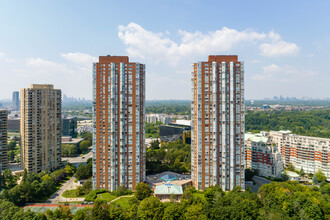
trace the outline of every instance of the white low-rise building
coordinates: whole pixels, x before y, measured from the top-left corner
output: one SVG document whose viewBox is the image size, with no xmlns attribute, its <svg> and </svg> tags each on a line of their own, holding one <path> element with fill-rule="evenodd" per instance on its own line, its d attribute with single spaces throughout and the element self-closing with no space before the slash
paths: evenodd
<svg viewBox="0 0 330 220">
<path fill-rule="evenodd" d="M 265 136 L 266 133 L 252 134 L 254 133 L 245 133 L 245 138 L 246 164 L 246 168 L 251 168 L 258 171 L 260 176 L 280 177 L 281 173 L 284 169 L 283 162 L 280 154 L 277 150 L 276 146 L 271 143 L 269 137 Z"/>
<path fill-rule="evenodd" d="M 290 163 L 298 170 L 303 169 L 304 172 L 310 174 L 315 174 L 320 169 L 326 176 L 329 181 L 330 179 L 330 139 L 326 138 L 311 137 L 292 134 L 291 131 L 270 131 L 269 135 L 271 142 L 275 143 L 278 149 L 282 156 L 285 167 Z"/>
</svg>

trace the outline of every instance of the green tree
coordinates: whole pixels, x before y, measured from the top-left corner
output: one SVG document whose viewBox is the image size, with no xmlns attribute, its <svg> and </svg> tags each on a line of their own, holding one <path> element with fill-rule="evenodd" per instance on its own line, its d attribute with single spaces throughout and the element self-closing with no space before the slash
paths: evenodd
<svg viewBox="0 0 330 220">
<path fill-rule="evenodd" d="M 75 177 L 79 180 L 88 178 L 88 174 L 86 168 L 87 167 L 83 164 L 80 164 L 75 174 Z"/>
<path fill-rule="evenodd" d="M 84 190 L 83 186 L 79 186 L 77 187 L 75 193 L 76 191 L 76 196 L 80 196 L 85 194 L 85 190 Z"/>
<path fill-rule="evenodd" d="M 323 193 L 321 194 L 326 194 L 330 196 L 330 184 L 326 182 L 322 182 L 320 186 L 320 191 Z M 330 207 L 330 204 L 329 205 Z"/>
<path fill-rule="evenodd" d="M 299 174 L 302 178 L 305 174 L 304 169 L 303 171 L 303 167 L 301 167 L 301 169 L 299 173 Z"/>
<path fill-rule="evenodd" d="M 109 215 L 107 203 L 102 201 L 96 200 L 93 207 L 92 212 L 92 219 L 96 219 L 103 220 L 109 219 Z"/>
<path fill-rule="evenodd" d="M 69 148 L 67 144 L 62 144 L 61 149 L 62 156 L 69 156 Z"/>
<path fill-rule="evenodd" d="M 8 159 L 10 162 L 14 161 L 15 157 L 15 154 L 13 150 L 9 150 L 7 154 L 8 155 Z"/>
<path fill-rule="evenodd" d="M 13 140 L 9 142 L 8 145 L 8 151 L 11 150 L 15 150 L 15 148 L 17 144 L 16 140 Z"/>
<path fill-rule="evenodd" d="M 83 153 L 87 153 L 88 150 L 91 145 L 92 147 L 92 142 L 89 140 L 85 140 L 83 141 L 79 144 L 80 152 Z"/>
<path fill-rule="evenodd" d="M 137 184 L 135 188 L 135 197 L 139 200 L 143 200 L 151 195 L 152 191 L 148 184 L 141 182 Z"/>
<path fill-rule="evenodd" d="M 181 199 L 184 203 L 185 202 L 189 204 L 193 204 L 192 203 L 194 199 L 192 192 L 189 190 L 185 190 L 182 195 Z"/>
<path fill-rule="evenodd" d="M 287 167 L 288 170 L 294 172 L 295 170 L 295 168 L 293 164 L 291 163 L 289 163 Z"/>
<path fill-rule="evenodd" d="M 179 203 L 171 203 L 164 209 L 163 220 L 176 220 L 180 219 L 183 214 L 182 211 L 182 209 Z"/>
<path fill-rule="evenodd" d="M 77 149 L 76 145 L 72 144 L 68 146 L 68 152 L 69 156 L 76 156 L 78 152 L 77 153 Z"/>
<path fill-rule="evenodd" d="M 194 220 L 206 220 L 207 218 L 208 217 L 204 214 L 203 213 L 203 209 L 202 204 L 195 204 L 197 205 L 192 205 L 188 207 L 184 215 L 185 217 L 185 219 Z"/>
<path fill-rule="evenodd" d="M 65 168 L 64 168 L 66 173 L 67 173 L 68 176 L 72 176 L 75 172 L 75 166 L 74 166 L 71 164 L 66 164 Z"/>
<path fill-rule="evenodd" d="M 315 174 L 316 178 L 318 182 L 322 182 L 326 180 L 326 176 L 325 175 L 320 168 Z"/>
<path fill-rule="evenodd" d="M 80 133 L 80 136 L 85 139 L 88 140 L 92 141 L 92 133 L 90 132 L 83 131 L 85 132 Z"/>
<path fill-rule="evenodd" d="M 163 213 L 163 205 L 159 200 L 159 199 L 153 196 L 152 196 L 145 198 L 139 205 L 137 214 L 140 220 L 141 219 L 162 219 Z"/>
<path fill-rule="evenodd" d="M 12 171 L 8 169 L 6 169 L 3 173 L 4 178 L 7 180 L 13 179 Z"/>
<path fill-rule="evenodd" d="M 92 181 L 90 180 L 88 180 L 84 183 L 83 188 L 84 194 L 89 194 L 89 193 L 92 189 Z"/>
</svg>

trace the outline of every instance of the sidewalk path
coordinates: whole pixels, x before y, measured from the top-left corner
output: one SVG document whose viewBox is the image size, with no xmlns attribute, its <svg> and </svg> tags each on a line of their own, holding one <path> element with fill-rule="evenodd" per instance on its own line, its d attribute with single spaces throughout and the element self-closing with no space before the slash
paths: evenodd
<svg viewBox="0 0 330 220">
<path fill-rule="evenodd" d="M 80 184 L 73 182 L 75 181 L 75 177 L 71 177 L 70 180 L 69 180 L 64 183 L 63 184 L 46 202 L 47 203 L 53 204 L 57 204 L 60 202 L 72 202 L 76 201 L 81 202 L 79 201 L 84 201 L 85 198 L 66 198 L 62 197 L 63 192 L 67 190 L 75 189 Z"/>
<path fill-rule="evenodd" d="M 132 197 L 135 195 L 126 195 L 118 197 L 113 200 L 107 203 L 109 204 L 119 199 L 126 197 Z"/>
</svg>

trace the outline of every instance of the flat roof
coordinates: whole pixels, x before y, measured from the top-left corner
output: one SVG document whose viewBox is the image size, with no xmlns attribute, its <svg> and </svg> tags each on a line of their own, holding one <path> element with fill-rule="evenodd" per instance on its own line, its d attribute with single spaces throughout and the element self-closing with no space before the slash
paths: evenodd
<svg viewBox="0 0 330 220">
<path fill-rule="evenodd" d="M 268 139 L 270 139 L 259 133 L 255 134 L 250 132 L 246 133 L 245 134 L 245 140 L 251 140 L 253 142 L 264 143 L 268 143 Z"/>
<path fill-rule="evenodd" d="M 285 171 L 286 174 L 290 177 L 298 177 L 300 176 L 296 173 L 291 171 Z"/>
<path fill-rule="evenodd" d="M 62 139 L 62 144 L 76 144 L 84 140 L 84 138 L 72 138 L 72 140 L 70 141 L 63 141 Z"/>
</svg>

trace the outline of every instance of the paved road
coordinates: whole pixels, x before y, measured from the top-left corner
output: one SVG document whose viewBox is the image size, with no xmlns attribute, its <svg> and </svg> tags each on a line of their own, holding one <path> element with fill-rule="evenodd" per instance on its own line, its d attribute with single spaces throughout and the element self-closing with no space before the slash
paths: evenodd
<svg viewBox="0 0 330 220">
<path fill-rule="evenodd" d="M 86 163 L 89 158 L 92 158 L 92 148 L 89 148 L 89 152 L 81 157 L 64 157 L 63 156 L 62 161 L 66 161 L 76 166 L 76 168 L 77 166 L 78 168 L 81 163 Z"/>
<path fill-rule="evenodd" d="M 53 204 L 57 204 L 60 202 L 65 202 L 78 201 L 82 201 L 85 199 L 83 198 L 66 198 L 62 197 L 63 192 L 67 190 L 74 189 L 78 186 L 79 186 L 79 184 L 74 182 L 75 181 L 75 177 L 71 177 L 70 180 L 66 181 L 60 188 L 60 189 L 55 192 L 46 202 L 47 203 Z"/>
<path fill-rule="evenodd" d="M 253 181 L 257 184 L 252 186 L 252 191 L 256 193 L 257 193 L 259 189 L 263 184 L 267 184 L 271 182 L 271 181 L 268 180 L 258 176 L 253 176 L 252 180 L 253 178 Z"/>
</svg>

